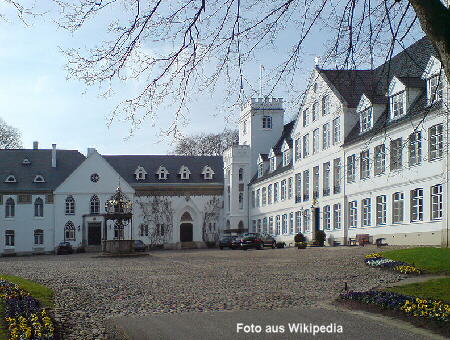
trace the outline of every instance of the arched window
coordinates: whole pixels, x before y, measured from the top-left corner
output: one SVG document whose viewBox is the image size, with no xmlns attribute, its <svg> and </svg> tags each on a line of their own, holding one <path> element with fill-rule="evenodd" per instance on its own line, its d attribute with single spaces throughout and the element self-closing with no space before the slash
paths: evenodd
<svg viewBox="0 0 450 340">
<path fill-rule="evenodd" d="M 11 218 L 15 216 L 15 203 L 14 199 L 10 197 L 10 198 L 7 199 L 5 205 L 5 218 Z"/>
<path fill-rule="evenodd" d="M 67 215 L 71 215 L 75 214 L 75 201 L 73 197 L 74 196 L 68 196 L 65 201 L 65 214 Z"/>
<path fill-rule="evenodd" d="M 192 221 L 192 218 L 190 214 L 188 213 L 190 212 L 184 212 L 182 216 L 181 217 L 181 221 L 185 221 L 187 222 Z"/>
<path fill-rule="evenodd" d="M 144 224 L 140 224 L 139 229 L 139 236 L 148 236 L 148 225 Z"/>
<path fill-rule="evenodd" d="M 238 172 L 238 177 L 240 182 L 244 181 L 243 180 L 244 172 L 243 168 L 240 168 Z"/>
<path fill-rule="evenodd" d="M 97 195 L 93 195 L 91 198 L 90 203 L 90 213 L 93 214 L 99 214 L 100 210 L 100 201 Z"/>
<path fill-rule="evenodd" d="M 44 205 L 43 200 L 39 197 L 35 199 L 34 206 L 34 216 L 37 217 L 43 217 L 43 211 Z"/>
<path fill-rule="evenodd" d="M 239 230 L 243 230 L 244 229 L 244 225 L 243 221 L 240 221 L 238 224 L 238 228 Z"/>
<path fill-rule="evenodd" d="M 243 209 L 244 207 L 244 196 L 243 192 L 240 192 L 238 197 L 239 201 L 239 209 Z"/>
<path fill-rule="evenodd" d="M 75 233 L 75 227 L 72 221 L 68 221 L 65 225 L 64 230 L 64 237 L 65 241 L 75 241 L 76 238 Z"/>
<path fill-rule="evenodd" d="M 37 245 L 43 245 L 44 241 L 44 233 L 42 229 L 36 229 L 34 232 L 34 244 Z"/>
</svg>

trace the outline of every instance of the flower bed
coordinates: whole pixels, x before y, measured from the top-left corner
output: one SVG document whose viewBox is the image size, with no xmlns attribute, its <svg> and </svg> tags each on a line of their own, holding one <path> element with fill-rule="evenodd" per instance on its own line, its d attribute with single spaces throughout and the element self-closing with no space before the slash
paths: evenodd
<svg viewBox="0 0 450 340">
<path fill-rule="evenodd" d="M 4 306 L 5 321 L 9 334 L 9 340 L 29 339 L 36 340 L 55 340 L 55 332 L 53 323 L 48 314 L 46 309 L 40 307 L 39 302 L 24 290 L 19 288 L 18 285 L 12 283 L 4 280 L 0 280 L 0 301 Z"/>
<path fill-rule="evenodd" d="M 395 310 L 406 314 L 415 317 L 425 318 L 444 323 L 450 323 L 450 305 L 441 301 L 432 300 L 402 295 L 397 293 L 371 290 L 366 292 L 357 292 L 351 291 L 343 293 L 339 296 L 343 300 L 350 300 L 360 302 L 366 304 L 373 304 L 385 309 Z"/>
<path fill-rule="evenodd" d="M 382 257 L 381 253 L 373 253 L 365 256 L 365 263 L 371 267 L 388 268 L 400 272 L 404 274 L 422 274 L 421 270 L 404 262 L 400 261 L 396 261 Z"/>
</svg>

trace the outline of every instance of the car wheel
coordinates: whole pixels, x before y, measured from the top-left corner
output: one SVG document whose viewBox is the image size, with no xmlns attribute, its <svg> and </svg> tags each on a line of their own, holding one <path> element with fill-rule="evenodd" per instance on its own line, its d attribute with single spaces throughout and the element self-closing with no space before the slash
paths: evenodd
<svg viewBox="0 0 450 340">
<path fill-rule="evenodd" d="M 274 249 L 276 248 L 276 242 L 273 242 L 271 246 L 273 250 Z"/>
</svg>

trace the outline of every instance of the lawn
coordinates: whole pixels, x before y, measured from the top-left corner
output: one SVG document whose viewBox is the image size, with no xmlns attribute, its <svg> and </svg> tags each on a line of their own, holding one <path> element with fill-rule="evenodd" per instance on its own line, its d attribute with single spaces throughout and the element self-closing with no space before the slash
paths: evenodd
<svg viewBox="0 0 450 340">
<path fill-rule="evenodd" d="M 24 279 L 20 277 L 8 275 L 0 275 L 0 279 L 2 279 L 19 285 L 19 287 L 28 292 L 41 303 L 42 306 L 52 308 L 54 305 L 53 295 L 53 291 L 46 287 L 29 280 Z M 3 304 L 0 300 L 0 340 L 6 340 L 8 337 L 8 333 L 4 326 L 3 317 Z"/>
<path fill-rule="evenodd" d="M 400 294 L 419 297 L 421 298 L 439 300 L 447 302 L 450 302 L 450 277 L 447 278 L 435 279 L 424 282 L 419 283 L 415 283 L 384 289 L 387 291 L 395 292 Z"/>
<path fill-rule="evenodd" d="M 398 261 L 402 261 L 412 265 L 422 270 L 427 273 L 440 274 L 450 274 L 450 248 L 420 247 L 417 248 L 404 249 L 388 251 L 382 253 L 383 257 Z"/>
</svg>

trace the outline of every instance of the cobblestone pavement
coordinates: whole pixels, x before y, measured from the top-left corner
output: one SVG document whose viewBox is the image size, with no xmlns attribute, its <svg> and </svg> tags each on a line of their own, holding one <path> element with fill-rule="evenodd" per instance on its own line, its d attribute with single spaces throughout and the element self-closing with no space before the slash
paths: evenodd
<svg viewBox="0 0 450 340">
<path fill-rule="evenodd" d="M 43 284 L 55 290 L 56 307 L 53 314 L 63 323 L 67 339 L 104 339 L 103 320 L 113 317 L 128 315 L 150 315 L 156 313 L 173 313 L 191 311 L 236 310 L 256 309 L 265 310 L 314 305 L 330 302 L 337 297 L 346 282 L 351 290 L 364 290 L 398 281 L 406 276 L 391 272 L 368 267 L 364 264 L 363 255 L 376 251 L 374 247 L 338 247 L 334 248 L 311 248 L 303 250 L 293 248 L 240 251 L 208 249 L 203 250 L 155 251 L 144 257 L 107 258 L 91 253 L 60 256 L 46 255 L 28 257 L 0 258 L 0 273 L 22 276 Z"/>
</svg>

